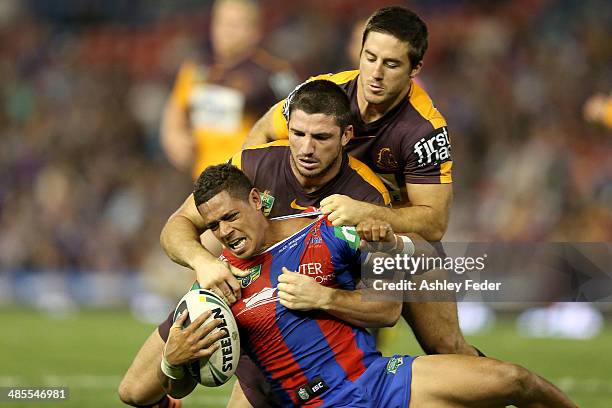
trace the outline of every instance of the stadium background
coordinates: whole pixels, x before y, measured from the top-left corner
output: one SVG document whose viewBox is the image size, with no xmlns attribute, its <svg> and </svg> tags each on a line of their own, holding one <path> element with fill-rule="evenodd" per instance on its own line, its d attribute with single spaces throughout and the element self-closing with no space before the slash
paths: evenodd
<svg viewBox="0 0 612 408">
<path fill-rule="evenodd" d="M 158 243 L 160 228 L 190 189 L 190 175 L 179 173 L 168 164 L 160 148 L 158 136 L 160 113 L 182 59 L 197 52 L 206 52 L 210 2 L 190 0 L 164 1 L 112 0 L 0 1 L 0 342 L 0 386 L 69 386 L 72 399 L 56 406 L 91 407 L 120 406 L 115 390 L 123 372 L 160 315 L 171 306 L 193 277 L 164 258 Z M 436 0 L 406 3 L 422 16 L 430 27 L 430 46 L 420 80 L 450 123 L 455 160 L 455 201 L 446 240 L 612 242 L 610 129 L 585 123 L 582 106 L 591 94 L 612 90 L 611 4 L 605 1 L 533 0 L 486 2 Z M 492 356 L 518 362 L 554 380 L 584 407 L 607 407 L 612 399 L 612 335 L 608 303 L 596 304 L 606 317 L 602 331 L 591 340 L 523 337 L 515 328 L 515 315 L 501 309 L 495 321 L 469 339 Z M 352 68 L 346 49 L 353 23 L 388 1 L 295 1 L 263 0 L 267 49 L 291 62 L 300 77 Z M 405 327 L 386 335 L 385 351 L 420 352 Z M 198 389 L 187 406 L 223 406 L 227 389 Z M 14 402 L 6 406 L 39 406 Z"/>
</svg>

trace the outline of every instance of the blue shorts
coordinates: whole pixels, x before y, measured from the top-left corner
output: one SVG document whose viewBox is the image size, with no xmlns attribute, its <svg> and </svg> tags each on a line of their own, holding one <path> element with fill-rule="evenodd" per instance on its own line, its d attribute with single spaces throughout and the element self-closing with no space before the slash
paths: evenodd
<svg viewBox="0 0 612 408">
<path fill-rule="evenodd" d="M 392 357 L 381 357 L 372 362 L 363 374 L 350 386 L 331 392 L 326 396 L 322 395 L 324 402 L 322 407 L 380 408 L 407 408 L 410 402 L 412 370 L 412 363 L 416 357 L 405 355 L 396 355 Z"/>
</svg>

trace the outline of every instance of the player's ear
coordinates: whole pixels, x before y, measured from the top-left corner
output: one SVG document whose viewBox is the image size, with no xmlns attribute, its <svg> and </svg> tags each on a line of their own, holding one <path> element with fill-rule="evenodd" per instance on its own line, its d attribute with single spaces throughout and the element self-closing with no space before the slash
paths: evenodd
<svg viewBox="0 0 612 408">
<path fill-rule="evenodd" d="M 262 202 L 260 193 L 258 189 L 256 188 L 252 188 L 249 194 L 249 204 L 251 205 L 259 211 L 262 207 Z"/>
<path fill-rule="evenodd" d="M 413 78 L 418 75 L 423 65 L 423 61 L 421 60 L 413 67 L 410 74 L 410 78 Z"/>
<path fill-rule="evenodd" d="M 348 125 L 345 129 L 343 134 L 341 137 L 341 143 L 344 148 L 352 138 L 354 134 L 354 129 L 352 125 Z"/>
</svg>

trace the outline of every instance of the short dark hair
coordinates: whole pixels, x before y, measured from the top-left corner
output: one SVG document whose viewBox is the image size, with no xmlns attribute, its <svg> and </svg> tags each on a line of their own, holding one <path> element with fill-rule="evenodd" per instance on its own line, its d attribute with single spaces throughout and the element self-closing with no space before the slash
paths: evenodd
<svg viewBox="0 0 612 408">
<path fill-rule="evenodd" d="M 337 124 L 340 128 L 342 133 L 352 122 L 350 107 L 350 102 L 344 90 L 332 81 L 322 79 L 318 79 L 303 83 L 294 90 L 287 98 L 282 111 L 288 123 L 292 112 L 296 110 L 301 110 L 308 114 L 316 114 L 320 113 L 334 117 Z"/>
<path fill-rule="evenodd" d="M 199 206 L 223 191 L 227 191 L 231 197 L 246 201 L 253 187 L 252 183 L 246 175 L 239 169 L 229 163 L 219 164 L 220 165 L 209 166 L 203 171 L 195 182 L 193 194 L 196 206 Z"/>
<path fill-rule="evenodd" d="M 378 32 L 388 34 L 409 45 L 409 59 L 413 67 L 422 60 L 428 47 L 428 31 L 425 22 L 415 13 L 405 8 L 396 6 L 382 8 L 376 11 L 368 20 L 365 27 L 362 39 L 362 49 L 370 32 Z"/>
</svg>

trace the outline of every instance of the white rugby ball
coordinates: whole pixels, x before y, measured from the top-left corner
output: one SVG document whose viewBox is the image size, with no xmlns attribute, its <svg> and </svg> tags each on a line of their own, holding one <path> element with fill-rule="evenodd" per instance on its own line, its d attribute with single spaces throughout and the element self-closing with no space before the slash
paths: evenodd
<svg viewBox="0 0 612 408">
<path fill-rule="evenodd" d="M 202 385 L 210 387 L 220 386 L 229 380 L 236 370 L 240 355 L 240 342 L 237 324 L 229 307 L 221 298 L 209 290 L 195 289 L 188 292 L 180 301 L 175 311 L 173 320 L 176 320 L 183 310 L 187 309 L 189 314 L 184 324 L 185 328 L 194 320 L 207 310 L 211 310 L 212 314 L 204 324 L 214 319 L 220 319 L 221 322 L 216 329 L 224 328 L 228 334 L 219 340 L 220 348 L 215 351 L 209 359 L 202 359 L 187 365 L 188 372 Z"/>
</svg>

